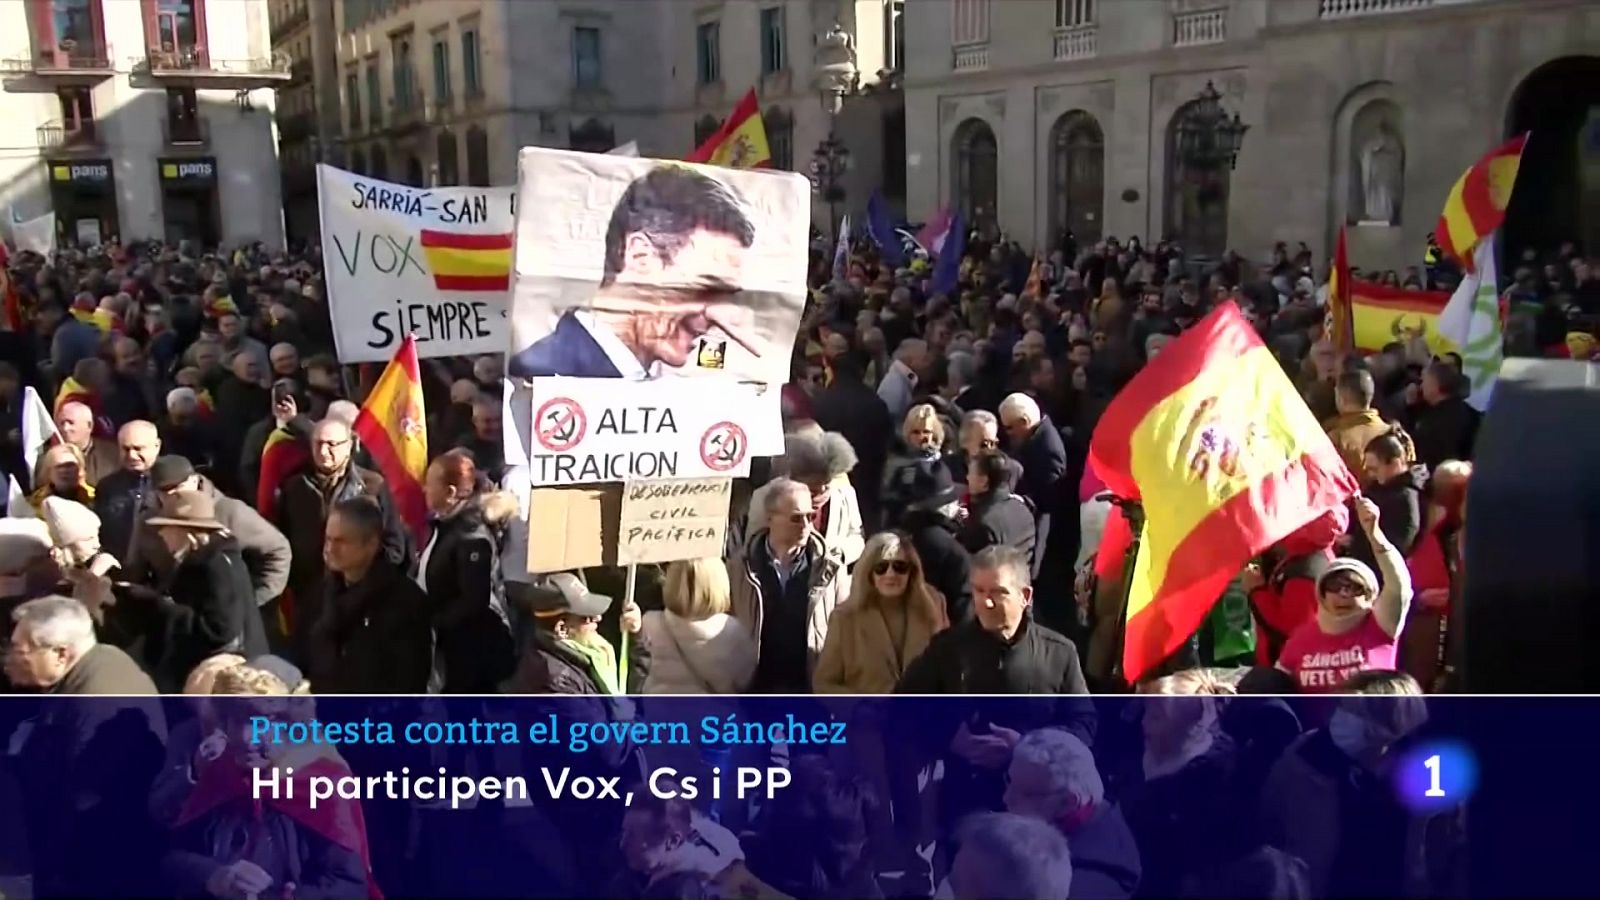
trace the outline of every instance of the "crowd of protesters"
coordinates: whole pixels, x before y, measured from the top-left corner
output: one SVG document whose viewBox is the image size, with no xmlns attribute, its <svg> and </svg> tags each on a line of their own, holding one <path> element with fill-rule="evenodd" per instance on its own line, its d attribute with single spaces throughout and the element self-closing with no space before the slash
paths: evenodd
<svg viewBox="0 0 1600 900">
<path fill-rule="evenodd" d="M 636 807 L 625 820 L 620 890 L 631 895 L 700 896 L 681 878 L 722 873 L 734 858 L 754 880 L 791 896 L 869 896 L 888 889 L 860 842 L 910 857 L 934 845 L 927 882 L 957 896 L 1204 896 L 1228 879 L 1349 894 L 1401 872 L 1444 890 L 1438 857 L 1402 841 L 1378 851 L 1386 863 L 1363 869 L 1333 835 L 1348 833 L 1348 816 L 1420 824 L 1336 785 L 1368 784 L 1386 752 L 1424 724 L 1419 704 L 1231 716 L 1230 693 L 1410 693 L 1447 689 L 1458 644 L 1452 615 L 1461 592 L 1460 539 L 1478 413 L 1465 402 L 1472 389 L 1454 355 L 1434 357 L 1417 335 L 1365 357 L 1341 353 L 1325 337 L 1316 268 L 1281 245 L 1264 261 L 1186 259 L 1181 247 L 1112 238 L 1040 256 L 975 233 L 961 265 L 958 288 L 933 294 L 928 259 L 893 266 L 863 242 L 835 273 L 832 247 L 813 251 L 813 290 L 784 394 L 785 450 L 740 483 L 727 531 L 727 554 L 640 569 L 637 602 L 623 603 L 617 570 L 530 575 L 525 476 L 503 461 L 500 358 L 425 360 L 430 459 L 424 488 L 432 518 L 419 546 L 351 430 L 370 373 L 339 366 L 316 252 L 223 254 L 155 243 L 13 256 L 8 264 L 10 328 L 0 332 L 1 465 L 25 488 L 0 524 L 0 612 L 11 625 L 4 684 L 11 692 L 94 694 L 569 694 L 599 699 L 602 719 L 648 715 L 650 696 L 676 694 L 1061 694 L 1042 719 L 1032 715 L 960 722 L 934 748 L 897 746 L 880 719 L 845 759 L 795 757 L 790 765 L 808 773 L 793 807 L 702 809 L 682 800 Z M 1244 569 L 1182 648 L 1138 686 L 1123 685 L 1117 665 L 1124 588 L 1094 576 L 1106 517 L 1120 513 L 1085 461 L 1098 415 L 1144 363 L 1220 301 L 1236 301 L 1290 374 L 1364 488 L 1357 499 L 1296 532 Z M 185 891 L 217 896 L 261 895 L 268 885 L 313 883 L 300 866 L 316 863 L 329 894 L 369 888 L 360 857 L 312 851 L 319 838 L 291 817 L 272 825 L 298 851 L 235 853 L 226 865 L 178 836 L 193 821 L 155 815 L 159 766 L 145 774 L 161 844 Z M 1508 346 L 1592 356 L 1600 274 L 1570 246 L 1516 270 Z M 1095 768 L 1107 730 L 1080 695 L 1136 689 L 1205 699 L 1144 707 L 1132 736 L 1142 767 L 1103 775 Z M 205 706 L 192 721 L 157 729 L 193 784 L 195 762 L 220 754 Z M 33 387 L 49 404 L 61 439 L 34 459 L 23 458 L 23 387 Z M 263 494 L 261 457 L 276 433 L 305 448 L 305 463 Z M 782 843 L 785 817 L 811 817 L 837 843 L 812 861 Z M 52 859 L 34 840 L 35 875 L 71 893 L 93 892 L 95 874 Z M 1252 824 L 1220 834 L 1196 816 L 1232 803 Z M 1378 279 L 1416 287 L 1450 285 L 1443 265 Z M 698 872 L 684 847 L 719 847 L 717 872 Z M 53 820 L 52 842 L 72 843 L 84 821 Z M 903 779 L 937 762 L 939 786 Z M 238 816 L 226 803 L 192 816 Z"/>
</svg>

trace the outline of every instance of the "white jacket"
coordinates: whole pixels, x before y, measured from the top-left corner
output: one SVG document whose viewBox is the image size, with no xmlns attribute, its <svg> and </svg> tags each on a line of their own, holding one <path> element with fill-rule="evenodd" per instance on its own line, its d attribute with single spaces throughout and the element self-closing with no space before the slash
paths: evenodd
<svg viewBox="0 0 1600 900">
<path fill-rule="evenodd" d="M 839 475 L 830 482 L 828 492 L 830 498 L 824 526 L 819 532 L 829 553 L 840 559 L 846 568 L 853 566 L 864 551 L 865 537 L 858 496 L 846 475 Z M 750 498 L 749 513 L 742 544 L 747 544 L 756 533 L 767 526 L 765 503 L 771 481 L 755 490 Z"/>
<path fill-rule="evenodd" d="M 643 616 L 643 636 L 651 653 L 651 666 L 643 687 L 645 694 L 739 694 L 750 684 L 756 665 L 756 646 L 747 628 L 730 614 L 717 614 L 700 621 L 687 620 L 670 611 L 650 611 Z"/>
</svg>

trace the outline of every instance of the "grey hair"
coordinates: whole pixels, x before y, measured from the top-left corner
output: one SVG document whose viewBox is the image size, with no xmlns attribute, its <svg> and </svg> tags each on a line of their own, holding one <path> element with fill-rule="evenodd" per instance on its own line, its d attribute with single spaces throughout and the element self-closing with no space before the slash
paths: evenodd
<svg viewBox="0 0 1600 900">
<path fill-rule="evenodd" d="M 961 429 L 963 433 L 971 426 L 981 424 L 986 428 L 993 427 L 998 434 L 999 422 L 997 415 L 986 410 L 975 410 L 966 413 L 963 417 L 961 424 Z"/>
<path fill-rule="evenodd" d="M 895 359 L 903 362 L 927 353 L 927 344 L 924 340 L 917 338 L 907 338 L 900 343 L 894 354 Z"/>
<path fill-rule="evenodd" d="M 1037 818 L 1010 813 L 988 812 L 974 815 L 963 822 L 959 831 L 960 853 L 978 853 L 982 864 L 965 867 L 964 871 L 977 877 L 983 883 L 954 886 L 958 896 L 984 897 L 988 900 L 1036 900 L 1040 898 L 1060 898 L 1069 896 L 1073 871 L 1067 840 L 1056 827 Z"/>
<path fill-rule="evenodd" d="M 87 608 L 78 600 L 60 595 L 49 595 L 23 603 L 14 609 L 11 616 L 18 629 L 24 629 L 31 642 L 39 647 L 58 648 L 70 648 L 80 655 L 95 646 L 96 642 L 93 619 Z"/>
<path fill-rule="evenodd" d="M 841 435 L 835 432 L 828 432 L 819 437 L 797 434 L 786 437 L 784 456 L 788 473 L 792 477 L 800 481 L 828 480 L 851 471 L 859 461 L 853 446 Z"/>
<path fill-rule="evenodd" d="M 1024 760 L 1049 772 L 1052 795 L 1062 802 L 1061 812 L 1097 805 L 1103 801 L 1105 794 L 1103 781 L 1097 769 L 1092 751 L 1076 735 L 1059 728 L 1043 728 L 1028 733 L 1017 743 L 1011 760 Z"/>
<path fill-rule="evenodd" d="M 1031 582 L 1029 561 L 1024 554 L 1010 547 L 1002 545 L 989 545 L 973 556 L 971 562 L 971 569 L 975 571 L 980 569 L 998 572 L 1020 586 L 1028 586 Z"/>
<path fill-rule="evenodd" d="M 1025 393 L 1017 392 L 1009 395 L 1003 399 L 999 406 L 999 414 L 1002 419 L 1009 418 L 1025 421 L 1031 425 L 1039 423 L 1042 419 L 1042 413 L 1036 401 Z"/>
<path fill-rule="evenodd" d="M 948 354 L 947 359 L 947 377 L 963 386 L 971 385 L 976 379 L 977 371 L 977 362 L 973 354 L 963 351 L 955 351 Z"/>
<path fill-rule="evenodd" d="M 788 494 L 792 494 L 798 497 L 804 497 L 806 502 L 810 502 L 810 491 L 808 487 L 800 482 L 786 477 L 778 477 L 768 483 L 764 501 L 764 511 L 770 516 L 773 512 L 779 499 Z"/>
<path fill-rule="evenodd" d="M 198 407 L 198 399 L 196 393 L 193 389 L 185 387 L 177 387 L 167 393 L 166 398 L 166 409 L 170 412 L 194 412 Z"/>
</svg>

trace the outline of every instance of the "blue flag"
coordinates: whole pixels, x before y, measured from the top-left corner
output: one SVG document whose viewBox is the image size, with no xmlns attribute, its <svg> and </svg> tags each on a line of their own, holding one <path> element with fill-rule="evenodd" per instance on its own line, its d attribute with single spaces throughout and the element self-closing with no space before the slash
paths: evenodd
<svg viewBox="0 0 1600 900">
<path fill-rule="evenodd" d="M 905 264 L 905 253 L 900 237 L 894 230 L 886 203 L 879 191 L 874 191 L 869 200 L 867 210 L 868 233 L 879 249 L 882 260 L 892 267 L 899 268 Z"/>
<path fill-rule="evenodd" d="M 949 233 L 937 257 L 930 286 L 932 294 L 954 295 L 958 283 L 960 266 L 964 255 L 966 242 L 966 230 L 963 218 L 959 213 L 954 216 Z"/>
</svg>

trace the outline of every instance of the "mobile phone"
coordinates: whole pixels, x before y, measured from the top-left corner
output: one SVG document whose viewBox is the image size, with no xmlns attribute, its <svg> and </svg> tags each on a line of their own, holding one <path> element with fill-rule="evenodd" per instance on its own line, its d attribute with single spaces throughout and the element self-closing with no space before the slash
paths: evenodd
<svg viewBox="0 0 1600 900">
<path fill-rule="evenodd" d="M 292 398 L 293 392 L 293 386 L 286 383 L 281 383 L 273 385 L 271 392 L 272 403 L 276 405 Z"/>
</svg>

